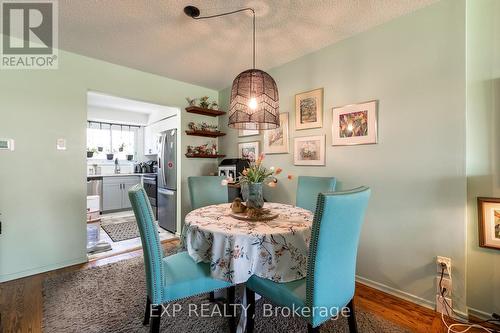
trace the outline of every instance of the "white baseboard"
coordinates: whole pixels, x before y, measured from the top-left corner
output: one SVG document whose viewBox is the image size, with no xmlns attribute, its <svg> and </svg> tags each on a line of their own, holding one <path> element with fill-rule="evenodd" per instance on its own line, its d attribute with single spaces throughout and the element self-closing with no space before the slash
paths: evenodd
<svg viewBox="0 0 500 333">
<path fill-rule="evenodd" d="M 356 281 L 360 283 L 381 291 L 391 295 L 405 300 L 427 308 L 435 311 L 435 300 L 431 301 L 415 295 L 409 293 L 386 285 L 378 282 L 373 281 L 369 279 L 356 275 Z M 463 312 L 455 310 L 458 315 L 463 318 L 468 318 L 467 314 Z"/>
<path fill-rule="evenodd" d="M 78 264 L 86 263 L 88 260 L 87 256 L 82 257 L 66 261 L 55 264 L 39 267 L 14 273 L 6 274 L 0 276 L 0 283 L 1 283 L 21 278 L 42 273 L 70 266 Z"/>
<path fill-rule="evenodd" d="M 491 314 L 474 308 L 468 307 L 468 311 L 469 315 L 473 316 L 482 320 L 492 319 L 491 318 Z"/>
</svg>

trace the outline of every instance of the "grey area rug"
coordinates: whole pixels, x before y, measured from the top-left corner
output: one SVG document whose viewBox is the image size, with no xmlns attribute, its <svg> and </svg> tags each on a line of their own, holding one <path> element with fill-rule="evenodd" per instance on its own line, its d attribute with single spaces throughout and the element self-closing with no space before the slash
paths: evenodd
<svg viewBox="0 0 500 333">
<path fill-rule="evenodd" d="M 142 326 L 145 304 L 145 283 L 142 256 L 100 267 L 62 274 L 45 280 L 43 287 L 43 331 L 47 333 L 76 332 L 100 332 L 104 333 L 127 332 L 148 332 L 148 326 Z M 175 332 L 179 333 L 190 332 L 228 332 L 228 319 L 220 316 L 206 318 L 188 314 L 189 304 L 197 304 L 208 303 L 207 294 L 178 302 L 183 310 L 174 316 L 162 316 L 161 332 Z M 298 318 L 278 316 L 274 317 L 263 317 L 263 306 L 267 301 L 262 299 L 257 302 L 255 331 L 266 333 L 293 332 L 307 332 L 306 322 Z M 370 313 L 358 308 L 357 319 L 359 332 L 365 333 L 391 333 L 410 332 Z M 347 320 L 343 319 L 329 321 L 321 327 L 321 332 L 348 332 Z M 214 305 L 208 304 L 209 313 L 213 312 Z"/>
<path fill-rule="evenodd" d="M 114 242 L 116 242 L 135 238 L 140 236 L 137 224 L 134 215 L 130 217 L 123 217 L 123 222 L 119 222 L 105 223 L 104 220 L 101 226 L 104 230 Z"/>
</svg>

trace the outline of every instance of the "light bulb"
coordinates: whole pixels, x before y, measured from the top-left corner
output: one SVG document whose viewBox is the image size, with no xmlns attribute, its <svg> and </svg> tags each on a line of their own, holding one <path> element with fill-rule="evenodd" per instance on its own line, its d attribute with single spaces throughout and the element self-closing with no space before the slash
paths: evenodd
<svg viewBox="0 0 500 333">
<path fill-rule="evenodd" d="M 350 122 L 350 125 L 349 123 L 347 127 L 348 131 L 352 132 L 353 128 L 353 126 Z"/>
<path fill-rule="evenodd" d="M 255 97 L 253 97 L 249 100 L 248 105 L 248 107 L 253 110 L 257 109 L 257 101 Z"/>
</svg>

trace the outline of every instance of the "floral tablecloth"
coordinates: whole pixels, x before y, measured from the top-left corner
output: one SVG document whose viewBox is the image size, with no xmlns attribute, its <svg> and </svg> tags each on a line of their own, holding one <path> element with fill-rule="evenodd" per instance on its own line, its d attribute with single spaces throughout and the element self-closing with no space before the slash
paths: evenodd
<svg viewBox="0 0 500 333">
<path fill-rule="evenodd" d="M 245 282 L 253 274 L 279 282 L 288 282 L 306 277 L 308 248 L 310 238 L 313 215 L 310 211 L 289 205 L 273 203 L 266 203 L 264 207 L 274 212 L 279 213 L 279 217 L 271 221 L 262 221 L 254 222 L 238 220 L 230 216 L 230 204 L 224 204 L 208 206 L 192 211 L 186 216 L 183 234 L 183 244 L 192 258 L 197 262 L 203 262 L 210 263 L 212 277 L 228 281 L 237 284 Z"/>
</svg>

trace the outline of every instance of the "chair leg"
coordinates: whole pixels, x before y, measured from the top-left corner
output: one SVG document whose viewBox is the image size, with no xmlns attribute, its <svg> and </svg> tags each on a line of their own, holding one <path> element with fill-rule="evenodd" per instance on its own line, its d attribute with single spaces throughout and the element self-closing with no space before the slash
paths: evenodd
<svg viewBox="0 0 500 333">
<path fill-rule="evenodd" d="M 255 322 L 255 292 L 247 287 L 245 293 L 246 293 L 247 305 L 248 306 L 246 322 L 246 332 L 249 333 L 253 333 Z"/>
<path fill-rule="evenodd" d="M 308 322 L 308 333 L 319 333 L 320 331 L 320 326 L 314 327 L 310 324 Z"/>
<path fill-rule="evenodd" d="M 162 310 L 162 306 L 160 305 L 153 305 L 152 309 L 151 310 L 151 318 L 150 333 L 159 333 L 160 331 L 160 325 Z"/>
<path fill-rule="evenodd" d="M 229 318 L 229 327 L 230 333 L 235 333 L 236 331 L 236 315 L 237 314 L 233 313 L 234 309 L 235 299 L 235 286 L 230 286 L 232 287 L 227 288 L 227 299 L 226 301 L 227 307 L 231 312 L 231 314 Z"/>
<path fill-rule="evenodd" d="M 147 296 L 145 311 L 145 313 L 143 323 L 144 326 L 148 325 L 150 320 L 151 306 L 151 302 L 149 296 Z"/>
<path fill-rule="evenodd" d="M 351 300 L 347 305 L 350 311 L 350 314 L 348 318 L 349 330 L 350 333 L 356 333 L 358 332 L 357 327 L 355 311 L 354 302 L 352 298 Z"/>
<path fill-rule="evenodd" d="M 213 302 L 211 303 L 215 302 L 215 294 L 214 292 L 210 292 L 209 295 L 209 302 Z"/>
</svg>

